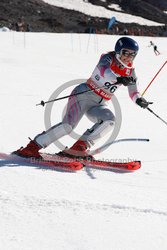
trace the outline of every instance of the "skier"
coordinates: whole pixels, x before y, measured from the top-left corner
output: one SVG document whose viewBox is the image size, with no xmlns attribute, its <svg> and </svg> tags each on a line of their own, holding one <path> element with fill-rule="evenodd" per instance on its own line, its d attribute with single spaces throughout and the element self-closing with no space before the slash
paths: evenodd
<svg viewBox="0 0 167 250">
<path fill-rule="evenodd" d="M 160 53 L 157 49 L 157 47 L 151 40 L 150 43 L 149 47 L 153 46 L 154 51 L 155 55 L 160 55 Z"/>
<path fill-rule="evenodd" d="M 48 130 L 39 134 L 32 140 L 28 144 L 24 149 L 23 147 L 12 153 L 25 157 L 41 158 L 39 151 L 43 148 L 45 148 L 63 136 L 69 134 L 76 126 L 85 113 L 94 123 L 93 127 L 86 130 L 82 136 L 78 139 L 70 149 L 66 149 L 59 153 L 60 155 L 72 157 L 91 157 L 89 154 L 90 147 L 95 144 L 96 141 L 102 137 L 113 128 L 115 121 L 115 117 L 111 110 L 106 106 L 106 102 L 110 100 L 118 88 L 123 85 L 127 87 L 131 99 L 138 105 L 143 108 L 147 108 L 150 103 L 145 100 L 138 91 L 137 84 L 137 79 L 133 65 L 133 61 L 137 54 L 139 49 L 137 42 L 128 37 L 122 37 L 115 43 L 115 50 L 102 55 L 90 78 L 86 82 L 81 84 L 74 88 L 73 92 L 71 93 L 76 95 L 69 97 L 67 108 L 66 112 L 62 121 Z M 80 95 L 76 94 L 88 90 L 92 90 L 91 92 L 87 92 Z"/>
</svg>

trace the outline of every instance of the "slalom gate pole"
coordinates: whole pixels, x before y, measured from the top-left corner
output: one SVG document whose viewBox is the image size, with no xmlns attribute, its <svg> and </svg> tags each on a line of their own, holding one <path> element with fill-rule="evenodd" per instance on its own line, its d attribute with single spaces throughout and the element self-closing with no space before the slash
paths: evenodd
<svg viewBox="0 0 167 250">
<path fill-rule="evenodd" d="M 104 87 L 96 87 L 98 88 L 91 89 L 84 91 L 74 94 L 72 94 L 62 97 L 47 101 L 46 102 L 42 100 L 40 103 L 36 104 L 36 106 L 40 106 L 38 105 L 44 106 L 45 104 L 60 100 L 71 97 L 83 94 L 89 92 L 94 92 L 92 91 L 97 90 L 102 88 Z M 119 86 L 119 83 L 115 83 L 110 85 L 111 86 L 113 86 L 118 84 Z"/>
<path fill-rule="evenodd" d="M 148 107 L 147 106 L 147 110 L 153 114 L 165 124 L 167 125 L 167 121 L 166 121 L 163 119 L 158 115 L 151 109 Z"/>
<path fill-rule="evenodd" d="M 155 75 L 151 81 L 143 92 L 141 96 L 143 96 L 152 83 L 160 72 L 167 62 L 166 60 L 165 62 Z"/>
</svg>

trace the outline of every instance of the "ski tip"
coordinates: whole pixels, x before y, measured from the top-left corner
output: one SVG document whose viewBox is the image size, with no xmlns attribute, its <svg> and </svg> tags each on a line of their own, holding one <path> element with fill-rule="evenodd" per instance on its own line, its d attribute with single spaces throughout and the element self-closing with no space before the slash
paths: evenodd
<svg viewBox="0 0 167 250">
<path fill-rule="evenodd" d="M 129 162 L 128 165 L 128 170 L 133 171 L 137 170 L 141 168 L 141 161 L 136 161 L 132 162 Z"/>
</svg>

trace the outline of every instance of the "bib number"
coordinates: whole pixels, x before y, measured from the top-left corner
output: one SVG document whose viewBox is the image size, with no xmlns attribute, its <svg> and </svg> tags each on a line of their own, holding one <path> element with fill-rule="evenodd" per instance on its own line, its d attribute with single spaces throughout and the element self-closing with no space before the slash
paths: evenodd
<svg viewBox="0 0 167 250">
<path fill-rule="evenodd" d="M 104 86 L 104 90 L 105 89 L 110 91 L 110 93 L 114 93 L 116 91 L 117 87 L 116 85 L 113 85 L 109 82 L 105 82 Z"/>
</svg>

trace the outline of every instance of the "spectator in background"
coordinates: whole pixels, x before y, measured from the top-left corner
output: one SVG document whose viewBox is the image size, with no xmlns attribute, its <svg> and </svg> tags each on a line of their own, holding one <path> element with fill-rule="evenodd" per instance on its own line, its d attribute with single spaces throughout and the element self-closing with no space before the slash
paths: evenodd
<svg viewBox="0 0 167 250">
<path fill-rule="evenodd" d="M 124 28 L 123 33 L 124 35 L 128 35 L 128 29 L 126 28 Z"/>
<path fill-rule="evenodd" d="M 30 24 L 27 24 L 26 27 L 26 31 L 28 32 L 32 32 L 32 28 Z"/>
<path fill-rule="evenodd" d="M 16 24 L 16 31 L 23 32 L 25 31 L 25 23 L 23 18 L 18 18 L 18 20 Z"/>
</svg>

